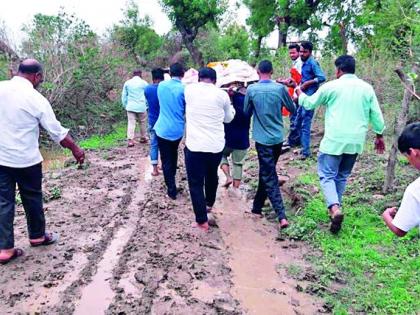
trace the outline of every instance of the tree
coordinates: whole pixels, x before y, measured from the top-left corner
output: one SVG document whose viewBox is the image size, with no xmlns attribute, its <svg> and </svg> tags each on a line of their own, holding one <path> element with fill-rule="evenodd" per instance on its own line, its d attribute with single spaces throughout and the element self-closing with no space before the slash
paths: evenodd
<svg viewBox="0 0 420 315">
<path fill-rule="evenodd" d="M 152 23 L 149 16 L 145 15 L 144 19 L 140 17 L 138 5 L 133 2 L 130 2 L 127 9 L 124 12 L 124 18 L 119 25 L 114 26 L 111 37 L 118 42 L 126 49 L 130 52 L 137 64 L 144 66 L 158 56 L 161 46 L 162 48 L 163 40 L 152 28 Z"/>
<path fill-rule="evenodd" d="M 162 6 L 172 22 L 181 34 L 184 44 L 188 50 L 194 62 L 199 66 L 203 66 L 204 62 L 202 54 L 195 44 L 194 42 L 198 34 L 199 30 L 208 24 L 216 25 L 226 6 L 226 0 L 160 0 Z"/>
</svg>

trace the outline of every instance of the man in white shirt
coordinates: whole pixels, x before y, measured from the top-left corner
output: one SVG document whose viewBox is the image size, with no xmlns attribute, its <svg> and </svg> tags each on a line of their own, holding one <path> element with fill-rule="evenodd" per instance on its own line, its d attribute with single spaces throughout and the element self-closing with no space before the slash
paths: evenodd
<svg viewBox="0 0 420 315">
<path fill-rule="evenodd" d="M 216 87 L 215 85 L 217 77 L 214 69 L 206 67 L 199 70 L 199 82 L 186 86 L 185 90 L 186 114 L 186 134 L 185 161 L 191 198 L 196 219 L 196 226 L 205 231 L 209 230 L 207 211 L 210 211 L 215 202 L 218 183 L 218 177 L 217 172 L 222 156 L 222 152 L 225 145 L 224 123 L 228 123 L 232 121 L 235 115 L 235 111 L 226 92 Z"/>
<path fill-rule="evenodd" d="M 420 227 L 420 176 L 406 188 L 400 207 L 397 212 L 396 207 L 386 209 L 382 216 L 389 229 L 395 234 L 400 237 L 404 236 L 408 231 L 415 227 Z M 406 156 L 412 166 L 413 166 L 418 170 L 420 170 L 420 122 L 416 122 L 406 126 L 398 140 L 398 148 L 402 154 Z"/>
<path fill-rule="evenodd" d="M 147 113 L 146 115 L 147 108 L 144 90 L 148 83 L 140 77 L 143 75 L 141 70 L 133 70 L 133 77 L 125 82 L 122 93 L 122 102 L 123 106 L 127 112 L 128 123 L 127 130 L 128 147 L 134 146 L 135 129 L 136 125 L 137 119 L 139 120 L 140 134 L 141 135 L 140 142 L 145 143 L 147 142 L 146 133 L 146 123 Z"/>
<path fill-rule="evenodd" d="M 0 264 L 5 264 L 18 257 L 23 255 L 23 250 L 14 247 L 14 237 L 13 226 L 15 206 L 15 195 L 16 183 L 19 189 L 28 224 L 30 246 L 40 246 L 53 244 L 57 241 L 58 235 L 45 232 L 45 221 L 42 198 L 42 157 L 39 150 L 39 124 L 45 129 L 54 141 L 71 150 L 78 163 L 83 164 L 85 156 L 84 151 L 77 146 L 69 134 L 67 129 L 63 128 L 56 118 L 49 102 L 35 89 L 43 80 L 43 70 L 41 64 L 33 59 L 26 59 L 19 66 L 18 74 L 10 80 L 0 82 L 0 218 Z"/>
</svg>

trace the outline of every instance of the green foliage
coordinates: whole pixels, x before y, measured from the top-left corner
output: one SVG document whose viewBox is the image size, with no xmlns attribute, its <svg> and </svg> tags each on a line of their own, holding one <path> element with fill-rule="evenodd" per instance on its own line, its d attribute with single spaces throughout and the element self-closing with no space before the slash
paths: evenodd
<svg viewBox="0 0 420 315">
<path fill-rule="evenodd" d="M 204 62 L 202 54 L 197 48 L 194 42 L 200 29 L 207 25 L 210 26 L 216 26 L 227 4 L 226 0 L 161 0 L 160 2 L 170 19 L 181 34 L 184 44 L 190 53 L 193 60 L 198 66 L 203 66 Z"/>
<path fill-rule="evenodd" d="M 111 36 L 126 49 L 127 49 L 134 58 L 137 63 L 144 64 L 151 62 L 159 55 L 160 49 L 163 43 L 163 39 L 153 30 L 151 21 L 149 16 L 142 18 L 140 17 L 138 5 L 131 1 L 124 13 L 124 18 L 120 23 L 120 25 L 115 25 L 113 30 Z"/>
<path fill-rule="evenodd" d="M 80 146 L 84 149 L 91 149 L 95 150 L 100 149 L 106 149 L 114 147 L 118 145 L 126 139 L 126 128 L 125 124 L 120 124 L 115 127 L 114 131 L 108 134 L 103 136 L 99 135 L 95 135 L 88 138 L 80 142 Z"/>
</svg>

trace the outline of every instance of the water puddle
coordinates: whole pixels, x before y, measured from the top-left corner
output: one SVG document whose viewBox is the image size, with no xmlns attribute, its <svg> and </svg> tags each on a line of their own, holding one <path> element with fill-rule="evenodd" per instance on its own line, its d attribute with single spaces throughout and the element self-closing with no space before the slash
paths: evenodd
<svg viewBox="0 0 420 315">
<path fill-rule="evenodd" d="M 138 203 L 144 200 L 146 185 L 149 180 L 148 174 L 152 171 L 147 158 L 140 159 L 139 172 L 141 176 L 136 189 L 132 194 L 133 199 L 129 207 L 133 207 L 132 211 L 128 210 L 130 217 L 115 234 L 113 239 L 104 254 L 98 265 L 96 274 L 93 277 L 91 282 L 83 289 L 81 298 L 76 306 L 75 315 L 96 314 L 103 314 L 108 308 L 114 298 L 115 294 L 110 285 L 113 270 L 117 264 L 122 250 L 129 240 L 136 227 Z M 136 290 L 131 285 L 128 289 L 132 291 Z M 127 286 L 132 283 L 126 282 Z"/>
<path fill-rule="evenodd" d="M 218 209 L 223 209 L 216 213 L 217 221 L 230 256 L 229 262 L 233 275 L 233 282 L 232 295 L 242 303 L 248 314 L 279 315 L 294 314 L 298 312 L 306 314 L 313 314 L 317 312 L 318 308 L 310 296 L 296 291 L 296 281 L 287 277 L 280 271 L 281 266 L 288 265 L 302 261 L 300 254 L 294 250 L 282 248 L 281 244 L 275 240 L 276 236 L 276 229 L 274 223 L 270 223 L 263 219 L 257 219 L 244 212 L 251 208 L 245 200 L 230 196 L 229 192 L 219 187 L 220 199 L 217 206 Z"/>
</svg>

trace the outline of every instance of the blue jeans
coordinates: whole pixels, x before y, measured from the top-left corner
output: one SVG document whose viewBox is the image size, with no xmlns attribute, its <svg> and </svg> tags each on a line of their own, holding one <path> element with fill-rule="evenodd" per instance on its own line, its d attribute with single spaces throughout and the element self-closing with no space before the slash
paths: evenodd
<svg viewBox="0 0 420 315">
<path fill-rule="evenodd" d="M 153 127 L 149 127 L 150 143 L 150 156 L 151 164 L 153 165 L 157 165 L 158 163 L 159 156 L 158 149 L 158 143 L 157 136 L 155 132 L 152 128 Z"/>
<path fill-rule="evenodd" d="M 255 145 L 258 155 L 259 167 L 259 179 L 257 192 L 253 204 L 252 212 L 256 214 L 261 214 L 265 201 L 268 197 L 278 217 L 279 221 L 282 219 L 286 219 L 285 210 L 279 186 L 278 176 L 277 174 L 276 167 L 281 151 L 282 143 L 275 145 L 268 146 L 256 142 Z"/>
<path fill-rule="evenodd" d="M 305 110 L 301 105 L 297 112 L 297 117 L 295 118 L 293 126 L 294 134 L 289 135 L 289 144 L 292 146 L 300 145 L 297 143 L 296 136 L 300 134 L 300 144 L 302 145 L 302 149 L 301 154 L 306 157 L 308 157 L 311 155 L 310 146 L 310 139 L 312 119 L 314 114 L 314 110 Z"/>
<path fill-rule="evenodd" d="M 344 193 L 348 176 L 350 175 L 357 158 L 358 154 L 351 154 L 333 155 L 322 153 L 320 153 L 318 157 L 318 173 L 320 180 L 320 182 L 328 208 L 335 204 L 340 205 L 342 204 L 342 197 Z"/>
</svg>

